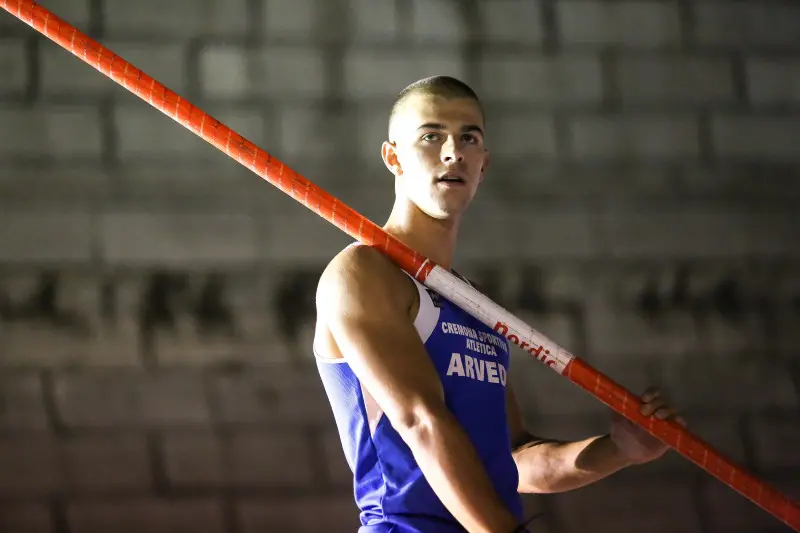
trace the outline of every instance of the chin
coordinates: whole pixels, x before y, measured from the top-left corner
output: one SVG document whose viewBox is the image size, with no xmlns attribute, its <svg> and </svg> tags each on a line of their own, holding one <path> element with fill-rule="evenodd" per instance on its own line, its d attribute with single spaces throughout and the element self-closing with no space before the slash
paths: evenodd
<svg viewBox="0 0 800 533">
<path fill-rule="evenodd" d="M 455 219 L 461 216 L 467 210 L 468 204 L 460 204 L 456 205 L 449 203 L 450 204 L 438 205 L 432 209 L 424 210 L 427 214 L 433 218 L 441 220 Z"/>
<path fill-rule="evenodd" d="M 455 219 L 461 216 L 467 210 L 471 199 L 466 196 L 445 194 L 439 195 L 438 194 L 419 198 L 413 202 L 417 208 L 433 219 L 442 220 Z"/>
</svg>

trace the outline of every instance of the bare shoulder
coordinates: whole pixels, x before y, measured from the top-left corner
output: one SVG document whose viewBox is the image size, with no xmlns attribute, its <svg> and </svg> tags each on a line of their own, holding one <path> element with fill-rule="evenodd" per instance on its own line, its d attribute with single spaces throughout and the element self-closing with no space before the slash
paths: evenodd
<svg viewBox="0 0 800 533">
<path fill-rule="evenodd" d="M 412 317 L 418 304 L 416 290 L 409 276 L 388 258 L 373 248 L 359 245 L 346 248 L 337 254 L 326 267 L 320 277 L 316 292 L 317 321 L 315 335 L 315 344 L 319 357 L 337 359 L 343 357 L 332 330 L 342 331 L 343 327 L 351 329 L 366 330 L 380 323 L 384 333 L 389 324 L 413 323 Z"/>
<path fill-rule="evenodd" d="M 373 303 L 387 303 L 380 300 L 388 296 L 396 306 L 408 306 L 413 300 L 413 286 L 406 274 L 389 259 L 378 251 L 368 246 L 359 245 L 346 248 L 337 254 L 326 267 L 321 275 L 317 289 L 317 304 L 332 304 L 332 308 L 341 308 L 343 304 L 353 304 L 362 302 L 366 305 Z"/>
</svg>

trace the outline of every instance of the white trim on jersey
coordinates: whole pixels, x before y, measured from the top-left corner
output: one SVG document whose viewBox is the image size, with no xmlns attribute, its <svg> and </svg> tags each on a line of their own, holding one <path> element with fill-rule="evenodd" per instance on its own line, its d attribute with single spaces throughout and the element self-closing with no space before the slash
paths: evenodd
<svg viewBox="0 0 800 533">
<path fill-rule="evenodd" d="M 415 279 L 409 276 L 417 287 L 419 294 L 419 309 L 414 321 L 414 325 L 423 343 L 427 342 L 435 329 L 439 319 L 440 309 L 436 307 L 426 287 L 421 283 Z"/>
</svg>

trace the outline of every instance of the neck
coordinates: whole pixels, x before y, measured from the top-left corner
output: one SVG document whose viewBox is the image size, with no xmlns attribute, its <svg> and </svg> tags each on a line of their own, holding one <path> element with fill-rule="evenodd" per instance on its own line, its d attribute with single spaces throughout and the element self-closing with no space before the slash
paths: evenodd
<svg viewBox="0 0 800 533">
<path fill-rule="evenodd" d="M 438 265 L 448 270 L 452 268 L 452 262 L 455 250 L 458 230 L 458 219 L 449 219 L 443 220 L 434 218 L 426 214 L 410 201 L 401 198 L 397 198 L 390 215 L 383 228 L 389 233 L 414 250 L 425 256 Z"/>
</svg>

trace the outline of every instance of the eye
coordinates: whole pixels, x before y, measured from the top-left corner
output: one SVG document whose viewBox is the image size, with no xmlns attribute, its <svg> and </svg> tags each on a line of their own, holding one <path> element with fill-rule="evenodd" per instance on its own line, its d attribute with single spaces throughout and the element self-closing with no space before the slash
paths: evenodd
<svg viewBox="0 0 800 533">
<path fill-rule="evenodd" d="M 423 134 L 422 140 L 428 142 L 435 142 L 439 138 L 438 134 L 434 133 L 428 133 L 424 135 Z"/>
<path fill-rule="evenodd" d="M 478 140 L 477 136 L 470 134 L 464 134 L 462 137 L 463 140 L 468 143 L 473 144 L 478 142 Z"/>
</svg>

